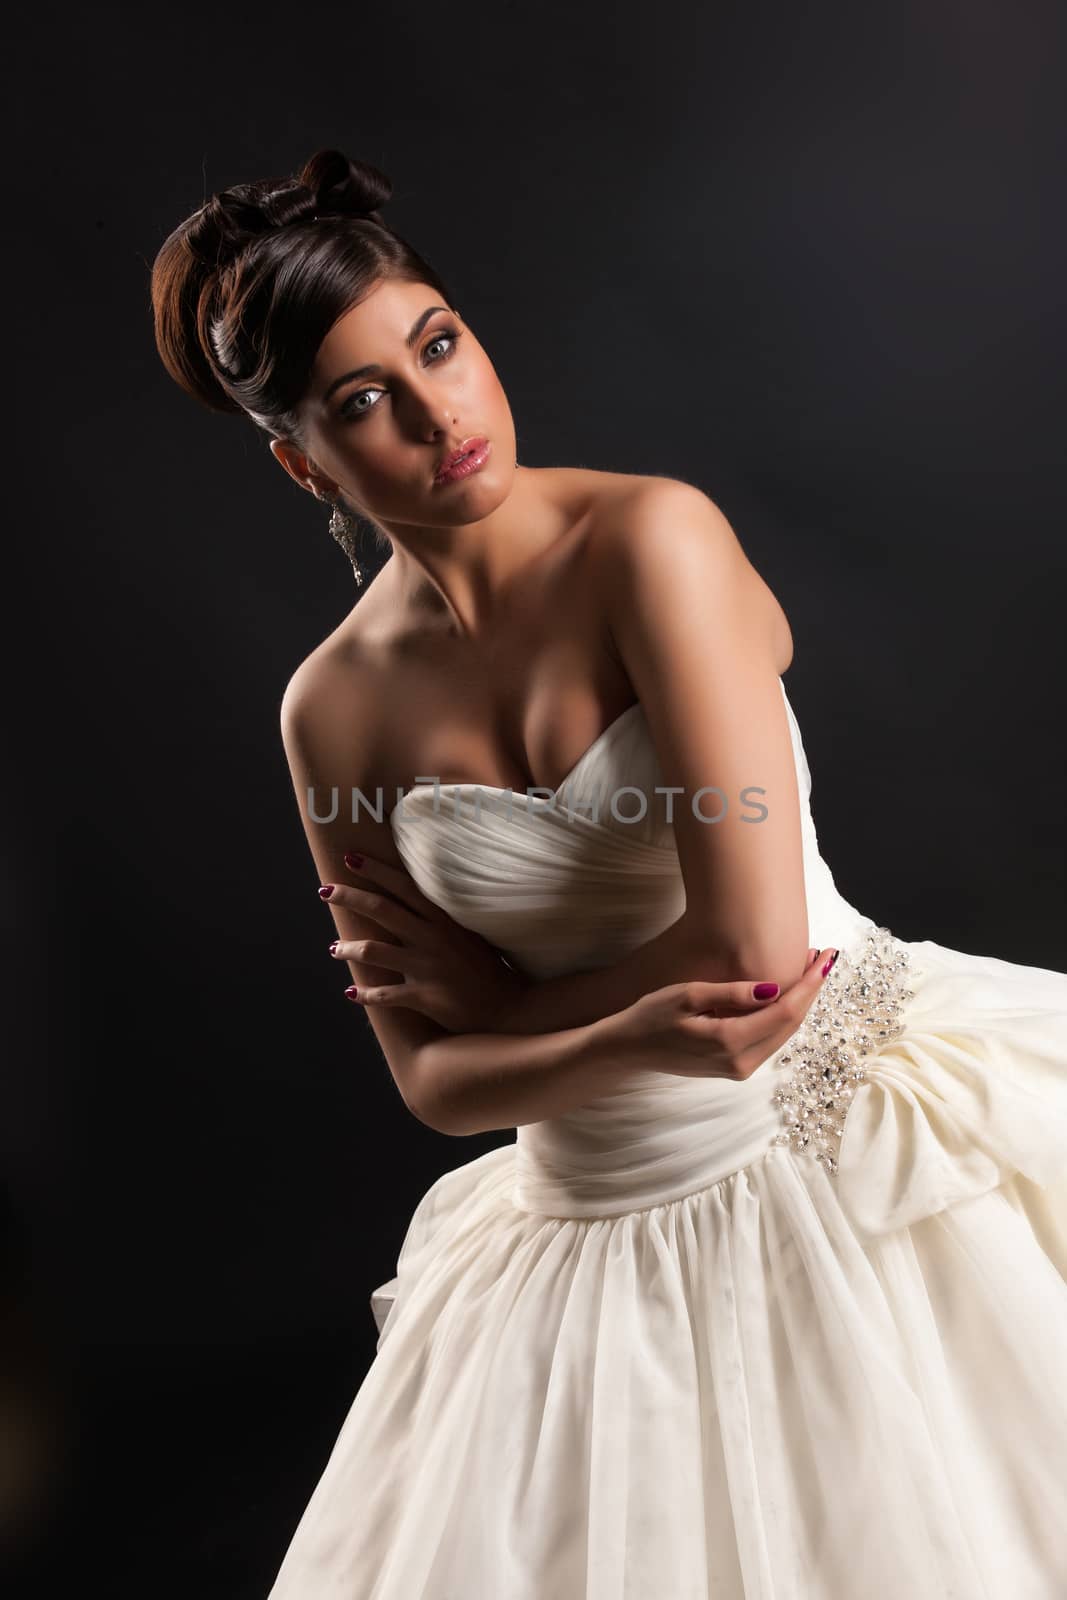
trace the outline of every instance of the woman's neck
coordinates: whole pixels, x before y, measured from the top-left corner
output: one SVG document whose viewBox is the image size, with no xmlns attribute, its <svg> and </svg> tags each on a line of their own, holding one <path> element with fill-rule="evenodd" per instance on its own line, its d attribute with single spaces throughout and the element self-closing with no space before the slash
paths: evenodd
<svg viewBox="0 0 1067 1600">
<path fill-rule="evenodd" d="M 525 571 L 574 525 L 575 512 L 550 485 L 550 471 L 519 467 L 510 493 L 488 516 L 475 523 L 424 528 L 405 524 L 383 524 L 393 541 L 396 591 L 406 603 L 448 617 L 455 632 L 470 638 L 484 636 L 501 623 Z"/>
</svg>

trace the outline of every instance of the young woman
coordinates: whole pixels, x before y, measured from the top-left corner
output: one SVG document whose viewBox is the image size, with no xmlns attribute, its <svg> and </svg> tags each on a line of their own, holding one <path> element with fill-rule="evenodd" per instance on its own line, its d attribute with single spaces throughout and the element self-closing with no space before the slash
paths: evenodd
<svg viewBox="0 0 1067 1600">
<path fill-rule="evenodd" d="M 249 415 L 290 477 L 335 508 L 331 526 L 359 568 L 352 534 L 361 519 L 392 552 L 349 616 L 295 671 L 282 702 L 282 731 L 306 834 L 352 979 L 407 1107 L 445 1133 L 516 1128 L 516 1140 L 445 1174 L 418 1203 L 391 1283 L 378 1292 L 379 1348 L 270 1592 L 273 1600 L 919 1600 L 1060 1599 L 1067 1589 L 1067 975 L 897 938 L 844 900 L 817 845 L 802 737 L 781 681 L 793 654 L 787 619 L 716 505 L 692 486 L 663 478 L 517 465 L 513 415 L 492 363 L 439 277 L 380 217 L 390 184 L 374 167 L 322 150 L 297 175 L 218 192 L 168 237 L 152 270 L 157 347 L 170 374 L 207 406 Z"/>
</svg>

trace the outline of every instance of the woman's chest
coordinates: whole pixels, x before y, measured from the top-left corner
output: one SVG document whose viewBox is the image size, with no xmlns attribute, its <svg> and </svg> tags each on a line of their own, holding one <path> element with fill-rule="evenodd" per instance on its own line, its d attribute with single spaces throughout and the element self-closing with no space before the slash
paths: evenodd
<svg viewBox="0 0 1067 1600">
<path fill-rule="evenodd" d="M 516 622 L 508 636 L 489 641 L 449 640 L 424 653 L 420 670 L 393 674 L 394 689 L 405 688 L 397 697 L 392 767 L 409 774 L 402 786 L 428 781 L 474 783 L 522 791 L 540 786 L 554 791 L 595 739 L 636 697 L 611 648 L 607 629 L 594 597 L 576 589 L 541 605 L 534 621 Z"/>
</svg>

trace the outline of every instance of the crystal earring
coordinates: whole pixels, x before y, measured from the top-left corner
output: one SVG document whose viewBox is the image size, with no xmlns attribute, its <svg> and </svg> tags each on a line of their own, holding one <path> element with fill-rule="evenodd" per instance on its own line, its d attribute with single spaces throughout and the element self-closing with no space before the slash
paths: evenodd
<svg viewBox="0 0 1067 1600">
<path fill-rule="evenodd" d="M 328 529 L 345 552 L 351 563 L 357 587 L 362 585 L 364 581 L 363 573 L 356 555 L 357 520 L 350 514 L 338 494 L 332 496 L 328 495 L 323 496 L 333 507 Z"/>
</svg>

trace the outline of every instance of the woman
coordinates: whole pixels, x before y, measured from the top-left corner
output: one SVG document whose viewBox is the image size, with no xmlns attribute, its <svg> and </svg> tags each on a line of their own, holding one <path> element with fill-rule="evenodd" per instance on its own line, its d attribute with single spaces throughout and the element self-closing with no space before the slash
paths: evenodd
<svg viewBox="0 0 1067 1600">
<path fill-rule="evenodd" d="M 380 219 L 390 185 L 375 168 L 323 150 L 298 175 L 217 193 L 166 240 L 152 271 L 157 346 L 171 375 L 208 406 L 251 415 L 289 476 L 335 509 L 331 526 L 359 569 L 351 534 L 362 518 L 392 553 L 351 614 L 297 669 L 283 697 L 282 731 L 305 829 L 354 985 L 408 1109 L 432 1127 L 454 1134 L 516 1127 L 517 1139 L 439 1178 L 415 1209 L 392 1282 L 378 1293 L 379 1348 L 271 1590 L 272 1600 L 787 1600 L 1060 1598 L 1067 1590 L 1063 1465 L 1067 1450 L 1067 975 L 896 938 L 843 900 L 817 845 L 802 738 L 781 680 L 793 653 L 787 620 L 716 506 L 688 484 L 584 470 L 518 467 L 512 413 L 491 362 L 435 272 Z"/>
</svg>

